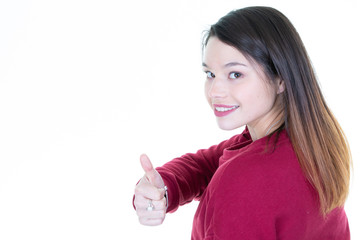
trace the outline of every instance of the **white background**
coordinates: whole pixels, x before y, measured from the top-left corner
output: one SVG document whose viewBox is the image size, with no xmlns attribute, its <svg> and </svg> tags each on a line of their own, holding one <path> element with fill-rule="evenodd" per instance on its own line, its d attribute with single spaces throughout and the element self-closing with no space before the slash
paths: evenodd
<svg viewBox="0 0 360 240">
<path fill-rule="evenodd" d="M 139 224 L 132 206 L 133 187 L 143 173 L 139 163 L 139 154 L 147 153 L 155 165 L 159 166 L 176 156 L 215 144 L 241 131 L 224 132 L 218 129 L 213 115 L 204 98 L 203 87 L 205 76 L 201 70 L 201 32 L 231 10 L 252 5 L 265 5 L 275 7 L 289 17 L 301 35 L 314 65 L 327 101 L 346 133 L 352 149 L 354 164 L 351 189 L 346 208 L 353 239 L 360 239 L 359 181 L 359 89 L 359 39 L 360 10 L 359 1 L 350 0 L 334 1 L 249 1 L 139 0 L 135 1 L 83 0 L 42 1 L 0 0 L 0 240 L 21 239 L 190 239 L 192 220 L 198 203 L 192 203 L 167 216 L 161 227 L 144 227 Z"/>
</svg>

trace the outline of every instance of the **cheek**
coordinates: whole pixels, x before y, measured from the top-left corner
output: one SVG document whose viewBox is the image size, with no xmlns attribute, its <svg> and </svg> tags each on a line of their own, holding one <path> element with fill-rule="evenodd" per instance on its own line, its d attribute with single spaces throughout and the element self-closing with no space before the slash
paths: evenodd
<svg viewBox="0 0 360 240">
<path fill-rule="evenodd" d="M 208 93 L 209 93 L 210 85 L 208 81 L 206 81 L 204 85 L 204 93 L 207 100 L 210 105 L 211 105 L 211 100 Z"/>
<path fill-rule="evenodd" d="M 261 112 L 267 112 L 271 110 L 275 102 L 276 98 L 277 97 L 273 94 L 266 91 L 262 91 L 264 92 L 259 92 L 254 100 L 254 104 L 256 109 Z"/>
<path fill-rule="evenodd" d="M 236 98 L 238 102 L 246 112 L 250 115 L 259 114 L 257 113 L 267 111 L 271 108 L 275 101 L 275 95 L 268 91 L 269 90 L 264 88 L 260 85 L 257 86 L 253 86 L 246 88 L 241 89 L 241 91 L 234 88 L 234 91 L 236 91 Z"/>
</svg>

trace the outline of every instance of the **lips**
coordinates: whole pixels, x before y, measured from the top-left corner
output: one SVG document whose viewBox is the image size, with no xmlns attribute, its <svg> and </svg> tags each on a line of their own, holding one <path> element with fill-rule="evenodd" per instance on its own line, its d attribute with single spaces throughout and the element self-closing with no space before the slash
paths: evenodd
<svg viewBox="0 0 360 240">
<path fill-rule="evenodd" d="M 235 105 L 228 105 L 218 104 L 214 104 L 214 112 L 217 117 L 223 117 L 228 115 L 236 110 L 239 106 Z"/>
</svg>

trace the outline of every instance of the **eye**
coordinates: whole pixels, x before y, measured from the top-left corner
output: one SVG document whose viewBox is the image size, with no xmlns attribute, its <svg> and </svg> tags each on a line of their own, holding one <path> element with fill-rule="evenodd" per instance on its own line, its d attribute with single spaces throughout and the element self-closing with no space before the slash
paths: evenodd
<svg viewBox="0 0 360 240">
<path fill-rule="evenodd" d="M 229 78 L 232 79 L 237 79 L 241 77 L 243 75 L 240 73 L 236 72 L 232 72 L 231 74 L 230 72 Z"/>
<path fill-rule="evenodd" d="M 213 72 L 208 71 L 204 72 L 206 73 L 208 79 L 212 79 L 215 78 L 215 74 L 211 73 Z"/>
</svg>

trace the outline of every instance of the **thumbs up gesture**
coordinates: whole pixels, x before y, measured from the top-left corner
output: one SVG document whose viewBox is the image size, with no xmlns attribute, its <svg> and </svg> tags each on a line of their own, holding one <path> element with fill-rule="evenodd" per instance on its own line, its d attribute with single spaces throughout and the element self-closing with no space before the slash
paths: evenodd
<svg viewBox="0 0 360 240">
<path fill-rule="evenodd" d="M 141 165 L 145 173 L 144 177 L 140 181 L 135 188 L 135 196 L 134 203 L 139 220 L 141 224 L 151 226 L 161 225 L 165 218 L 166 212 L 167 204 L 165 196 L 165 186 L 162 178 L 160 174 L 154 169 L 152 164 L 150 160 L 147 156 L 143 154 L 140 158 Z"/>
</svg>

